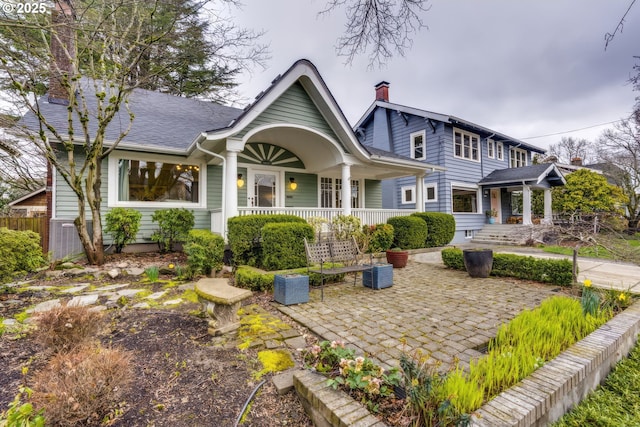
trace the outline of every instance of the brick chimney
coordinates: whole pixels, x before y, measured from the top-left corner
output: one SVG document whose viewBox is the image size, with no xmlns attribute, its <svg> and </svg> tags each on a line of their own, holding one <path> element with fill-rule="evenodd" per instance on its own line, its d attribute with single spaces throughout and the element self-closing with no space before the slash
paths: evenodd
<svg viewBox="0 0 640 427">
<path fill-rule="evenodd" d="M 389 102 L 389 83 L 385 81 L 382 81 L 375 86 L 376 94 L 376 101 L 380 101 Z"/>
<path fill-rule="evenodd" d="M 50 74 L 48 100 L 51 103 L 69 105 L 69 97 L 68 90 L 63 83 L 73 72 L 73 64 L 70 57 L 75 54 L 75 43 L 74 30 L 72 24 L 75 18 L 71 0 L 55 0 L 55 6 L 52 10 L 52 15 L 51 44 L 50 48 L 51 52 Z"/>
<path fill-rule="evenodd" d="M 582 166 L 582 158 L 580 157 L 575 157 L 571 159 L 570 164 L 574 166 Z"/>
</svg>

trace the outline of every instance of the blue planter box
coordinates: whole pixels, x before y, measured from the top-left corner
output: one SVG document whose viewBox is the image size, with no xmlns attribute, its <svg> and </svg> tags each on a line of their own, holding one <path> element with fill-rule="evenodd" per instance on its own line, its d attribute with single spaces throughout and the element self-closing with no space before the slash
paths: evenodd
<svg viewBox="0 0 640 427">
<path fill-rule="evenodd" d="M 279 303 L 286 305 L 305 303 L 309 301 L 309 277 L 306 275 L 275 275 L 274 280 L 274 300 Z"/>
<path fill-rule="evenodd" d="M 393 266 L 390 264 L 381 264 L 375 266 L 370 270 L 365 270 L 363 273 L 363 286 L 371 288 L 377 290 L 393 286 Z"/>
</svg>

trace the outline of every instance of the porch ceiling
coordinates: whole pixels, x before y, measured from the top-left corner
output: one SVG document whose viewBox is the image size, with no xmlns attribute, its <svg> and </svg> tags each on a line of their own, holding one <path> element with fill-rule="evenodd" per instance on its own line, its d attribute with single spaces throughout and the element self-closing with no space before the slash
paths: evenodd
<svg viewBox="0 0 640 427">
<path fill-rule="evenodd" d="M 262 130 L 252 136 L 247 142 L 259 143 L 260 142 L 269 143 L 289 150 L 301 159 L 309 173 L 317 173 L 326 169 L 328 165 L 337 165 L 343 162 L 343 158 L 340 149 L 330 141 L 320 135 L 314 133 L 304 129 L 292 127 L 276 127 Z"/>
</svg>

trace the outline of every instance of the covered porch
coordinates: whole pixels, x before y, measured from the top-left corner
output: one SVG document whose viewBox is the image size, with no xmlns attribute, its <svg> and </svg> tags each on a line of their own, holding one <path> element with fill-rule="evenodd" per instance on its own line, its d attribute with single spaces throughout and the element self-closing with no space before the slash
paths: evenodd
<svg viewBox="0 0 640 427">
<path fill-rule="evenodd" d="M 273 81 L 272 85 L 226 127 L 203 132 L 190 147 L 189 156 L 206 164 L 211 178 L 206 184 L 207 206 L 211 214 L 211 230 L 225 236 L 227 219 L 240 215 L 259 213 L 288 213 L 306 218 L 314 216 L 329 218 L 339 214 L 359 216 L 364 224 L 385 222 L 388 217 L 412 212 L 382 210 L 382 180 L 410 176 L 415 177 L 418 206 L 423 206 L 424 177 L 443 168 L 362 144 L 356 137 L 348 122 L 315 68 L 305 60 L 301 60 Z"/>
<path fill-rule="evenodd" d="M 553 220 L 551 188 L 564 185 L 566 182 L 563 175 L 554 164 L 539 164 L 524 167 L 495 170 L 479 182 L 483 195 L 483 207 L 485 211 L 494 213 L 498 224 L 510 223 L 509 219 L 515 216 L 520 224 L 527 226 L 533 225 L 532 190 L 543 190 L 543 217 L 540 221 L 541 224 L 551 225 Z"/>
</svg>

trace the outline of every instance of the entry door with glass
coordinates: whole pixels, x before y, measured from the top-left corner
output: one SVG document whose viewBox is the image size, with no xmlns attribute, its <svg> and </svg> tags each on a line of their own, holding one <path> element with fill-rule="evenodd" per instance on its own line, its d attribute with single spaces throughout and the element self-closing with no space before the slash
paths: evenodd
<svg viewBox="0 0 640 427">
<path fill-rule="evenodd" d="M 267 171 L 253 171 L 250 175 L 250 183 L 249 206 L 266 207 L 276 207 L 278 203 L 278 173 Z"/>
</svg>

